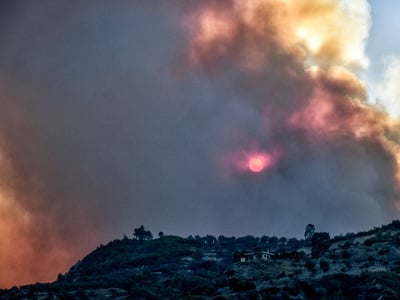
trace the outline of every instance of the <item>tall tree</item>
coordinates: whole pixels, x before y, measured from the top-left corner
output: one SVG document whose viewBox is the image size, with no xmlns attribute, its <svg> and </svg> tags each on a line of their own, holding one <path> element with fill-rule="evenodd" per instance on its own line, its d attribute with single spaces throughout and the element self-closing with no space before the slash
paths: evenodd
<svg viewBox="0 0 400 300">
<path fill-rule="evenodd" d="M 305 240 L 310 240 L 313 236 L 315 232 L 315 226 L 312 224 L 308 224 L 305 229 L 305 233 L 304 234 Z"/>
</svg>

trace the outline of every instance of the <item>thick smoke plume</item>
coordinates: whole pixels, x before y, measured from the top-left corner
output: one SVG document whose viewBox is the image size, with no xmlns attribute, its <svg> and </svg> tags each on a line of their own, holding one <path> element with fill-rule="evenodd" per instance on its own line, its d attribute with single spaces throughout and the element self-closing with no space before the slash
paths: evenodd
<svg viewBox="0 0 400 300">
<path fill-rule="evenodd" d="M 336 156 L 334 152 L 339 148 L 350 153 L 341 153 L 350 159 L 349 169 L 354 169 L 351 162 L 356 163 L 355 170 L 362 170 L 363 166 L 357 166 L 360 155 L 366 155 L 370 165 L 374 164 L 374 170 L 378 175 L 374 184 L 382 194 L 374 199 L 379 203 L 387 201 L 398 206 L 398 193 L 400 152 L 398 131 L 400 122 L 391 119 L 389 115 L 368 103 L 368 94 L 362 82 L 356 77 L 368 64 L 364 49 L 369 26 L 369 7 L 366 1 L 329 1 L 325 0 L 305 1 L 231 1 L 209 1 L 198 8 L 188 23 L 192 37 L 189 48 L 189 59 L 191 63 L 213 77 L 225 77 L 239 95 L 253 104 L 260 115 L 260 130 L 265 132 L 261 138 L 282 148 L 288 158 L 312 149 L 313 152 L 322 150 L 333 151 L 332 160 Z M 361 194 L 364 190 L 356 187 L 366 179 L 354 177 L 350 180 L 354 190 Z M 386 74 L 389 91 L 393 94 L 393 76 Z M 393 73 L 396 66 L 394 60 L 388 71 Z M 350 160 L 351 155 L 357 156 Z"/>
<path fill-rule="evenodd" d="M 112 238 L 130 235 L 138 225 L 143 224 L 155 233 L 237 235 L 243 234 L 301 236 L 305 225 L 311 223 L 333 234 L 359 230 L 390 221 L 398 215 L 399 185 L 400 175 L 399 122 L 368 102 L 368 94 L 360 78 L 368 63 L 364 50 L 370 24 L 368 3 L 364 1 L 304 0 L 273 0 L 173 1 L 150 1 L 93 1 L 77 2 L 48 0 L 33 3 L 28 1 L 3 1 L 1 5 L 0 32 L 0 229 L 2 236 L 0 251 L 0 286 L 8 286 L 31 282 L 52 280 L 93 247 Z M 254 155 L 267 162 L 262 172 L 250 173 L 246 161 Z"/>
</svg>

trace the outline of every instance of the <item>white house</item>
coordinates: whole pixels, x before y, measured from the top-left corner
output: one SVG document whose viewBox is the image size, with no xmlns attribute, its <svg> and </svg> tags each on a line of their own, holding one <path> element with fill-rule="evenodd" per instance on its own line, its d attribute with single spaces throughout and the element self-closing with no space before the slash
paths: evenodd
<svg viewBox="0 0 400 300">
<path fill-rule="evenodd" d="M 240 262 L 257 261 L 261 260 L 265 261 L 270 260 L 273 254 L 268 249 L 267 251 L 263 250 L 245 253 L 240 257 Z"/>
</svg>

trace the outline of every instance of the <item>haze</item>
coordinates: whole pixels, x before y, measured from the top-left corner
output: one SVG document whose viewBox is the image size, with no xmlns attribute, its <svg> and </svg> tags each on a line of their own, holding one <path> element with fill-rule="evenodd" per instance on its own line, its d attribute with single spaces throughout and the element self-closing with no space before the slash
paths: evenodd
<svg viewBox="0 0 400 300">
<path fill-rule="evenodd" d="M 0 5 L 0 230 L 2 237 L 0 249 L 0 286 L 52 280 L 97 245 L 132 233 L 141 223 L 154 232 L 182 235 L 276 235 L 301 237 L 308 222 L 334 235 L 368 228 L 386 223 L 398 217 L 399 149 L 398 103 L 400 92 L 392 87 L 399 75 L 396 45 L 391 42 L 390 52 L 378 42 L 389 27 L 372 27 L 372 43 L 366 44 L 372 23 L 382 24 L 387 11 L 396 11 L 394 1 L 367 2 L 362 0 L 252 1 L 159 1 L 89 1 L 81 2 L 44 0 L 40 1 L 3 1 Z M 248 157 L 258 153 L 268 153 L 268 166 L 256 173 L 249 170 Z"/>
</svg>

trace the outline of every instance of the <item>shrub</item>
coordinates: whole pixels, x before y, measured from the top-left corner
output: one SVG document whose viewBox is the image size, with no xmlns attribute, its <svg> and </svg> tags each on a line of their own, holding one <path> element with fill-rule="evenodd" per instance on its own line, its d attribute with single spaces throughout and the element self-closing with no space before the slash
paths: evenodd
<svg viewBox="0 0 400 300">
<path fill-rule="evenodd" d="M 346 249 L 344 250 L 343 250 L 341 255 L 343 259 L 347 259 L 351 257 L 351 256 L 350 252 Z"/>
<path fill-rule="evenodd" d="M 280 289 L 277 287 L 269 287 L 271 288 L 264 289 L 260 292 L 262 296 L 267 297 L 265 296 L 277 295 L 279 293 Z"/>
<path fill-rule="evenodd" d="M 219 295 L 218 295 L 214 297 L 213 296 L 212 300 L 228 300 L 225 296 Z"/>
<path fill-rule="evenodd" d="M 259 298 L 258 292 L 255 290 L 251 290 L 247 292 L 245 296 L 245 299 L 248 300 L 258 300 Z"/>
<path fill-rule="evenodd" d="M 314 234 L 312 237 L 312 257 L 315 258 L 319 257 L 327 251 L 328 251 L 331 244 L 330 236 L 329 233 L 325 232 L 319 232 Z"/>
<path fill-rule="evenodd" d="M 329 265 L 328 261 L 324 260 L 321 260 L 319 264 L 320 264 L 321 269 L 325 272 L 328 272 L 329 270 Z"/>
<path fill-rule="evenodd" d="M 246 280 L 241 280 L 234 277 L 229 280 L 229 286 L 233 291 L 237 292 L 250 290 L 256 288 L 255 284 L 253 282 Z"/>
<path fill-rule="evenodd" d="M 147 300 L 159 300 L 160 298 L 152 291 L 146 288 L 136 286 L 132 288 L 131 288 L 128 293 L 130 297 L 130 299 L 141 299 L 143 298 Z"/>
<path fill-rule="evenodd" d="M 315 263 L 313 261 L 309 260 L 307 262 L 306 260 L 305 266 L 309 271 L 314 273 L 316 271 L 315 267 Z"/>
<path fill-rule="evenodd" d="M 76 293 L 75 295 L 80 298 L 85 298 L 86 296 L 85 292 L 83 290 L 79 289 Z"/>
<path fill-rule="evenodd" d="M 380 254 L 378 255 L 383 255 L 388 253 L 389 251 L 389 249 L 381 249 L 378 253 Z"/>
<path fill-rule="evenodd" d="M 371 239 L 368 239 L 364 241 L 364 245 L 368 247 L 370 247 L 373 243 Z"/>
<path fill-rule="evenodd" d="M 306 299 L 317 299 L 316 291 L 314 287 L 308 283 L 304 281 L 299 281 L 299 286 L 300 288 L 303 292 L 306 297 Z"/>
</svg>

